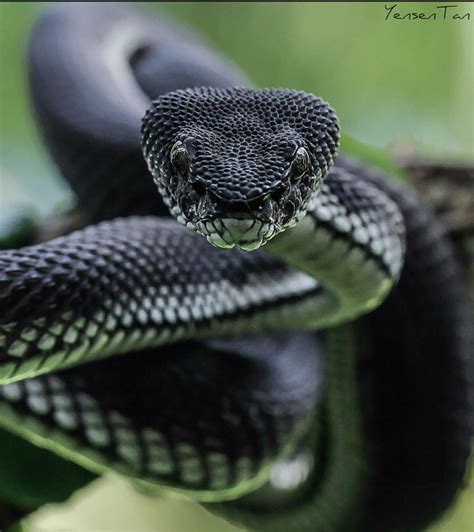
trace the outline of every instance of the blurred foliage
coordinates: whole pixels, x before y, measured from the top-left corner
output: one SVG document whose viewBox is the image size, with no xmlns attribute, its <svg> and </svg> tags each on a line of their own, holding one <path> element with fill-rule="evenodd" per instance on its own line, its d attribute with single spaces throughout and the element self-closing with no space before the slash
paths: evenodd
<svg viewBox="0 0 474 532">
<path fill-rule="evenodd" d="M 31 532 L 38 530 L 135 530 L 161 532 L 239 532 L 237 528 L 209 514 L 203 509 L 195 504 L 186 501 L 163 498 L 144 497 L 132 489 L 124 480 L 113 477 L 105 477 L 96 481 L 74 496 L 68 505 L 53 505 L 38 512 L 26 522 L 32 524 Z M 466 491 L 457 506 L 438 523 L 431 527 L 429 532 L 472 532 L 472 523 L 474 523 L 474 507 L 472 503 L 473 495 L 472 491 Z"/>
<path fill-rule="evenodd" d="M 0 428 L 0 454 L 1 458 L 0 487 L 0 500 L 13 502 L 17 507 L 31 510 L 47 503 L 64 501 L 79 488 L 93 480 L 96 476 L 78 466 L 32 444 Z"/>
<path fill-rule="evenodd" d="M 385 3 L 230 2 L 165 2 L 143 4 L 143 9 L 164 12 L 179 19 L 203 34 L 209 42 L 241 66 L 257 86 L 288 86 L 313 92 L 328 100 L 337 111 L 345 134 L 341 147 L 390 169 L 389 158 L 379 148 L 407 147 L 429 154 L 472 159 L 474 142 L 474 110 L 473 21 L 385 21 Z M 38 139 L 29 105 L 24 54 L 29 28 L 44 5 L 36 2 L 0 2 L 0 206 L 17 202 L 33 205 L 44 214 L 55 206 L 70 200 L 68 189 L 54 170 Z M 33 528 L 106 528 L 110 527 L 151 529 L 169 532 L 190 531 L 222 532 L 233 529 L 189 503 L 148 500 L 114 483 L 94 483 L 60 511 L 44 512 L 30 523 Z M 0 431 L 0 496 L 31 506 L 50 500 L 61 500 L 92 477 L 77 468 Z M 468 491 L 461 500 L 460 509 L 434 528 L 438 532 L 467 532 L 474 521 L 473 493 Z M 400 10 L 429 12 L 438 4 L 430 2 L 400 3 Z M 459 10 L 472 10 L 472 4 L 459 3 Z"/>
</svg>

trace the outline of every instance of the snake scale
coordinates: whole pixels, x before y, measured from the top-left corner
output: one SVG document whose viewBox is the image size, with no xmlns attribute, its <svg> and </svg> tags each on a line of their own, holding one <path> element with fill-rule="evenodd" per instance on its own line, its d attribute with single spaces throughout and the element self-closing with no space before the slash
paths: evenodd
<svg viewBox="0 0 474 532">
<path fill-rule="evenodd" d="M 71 186 L 88 222 L 84 228 L 50 241 L 0 252 L 0 425 L 95 472 L 118 471 L 145 488 L 181 491 L 232 521 L 257 530 L 285 531 L 420 530 L 450 506 L 465 481 L 472 436 L 472 332 L 462 274 L 441 226 L 411 190 L 363 164 L 337 153 L 339 126 L 335 113 L 324 101 L 308 93 L 286 89 L 254 89 L 239 69 L 204 45 L 197 37 L 166 20 L 155 20 L 118 4 L 60 4 L 48 7 L 33 27 L 28 56 L 31 95 L 40 129 L 56 164 Z"/>
</svg>

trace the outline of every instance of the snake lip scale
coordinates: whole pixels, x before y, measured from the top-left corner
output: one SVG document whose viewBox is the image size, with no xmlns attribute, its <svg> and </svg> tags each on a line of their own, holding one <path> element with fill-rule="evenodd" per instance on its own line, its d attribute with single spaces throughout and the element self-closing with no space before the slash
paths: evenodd
<svg viewBox="0 0 474 532">
<path fill-rule="evenodd" d="M 118 3 L 60 3 L 46 8 L 32 28 L 28 50 L 28 79 L 36 120 L 48 151 L 75 195 L 84 227 L 49 241 L 0 251 L 0 425 L 95 473 L 118 472 L 152 494 L 161 490 L 177 491 L 206 505 L 210 510 L 249 529 L 273 532 L 388 532 L 423 529 L 451 506 L 465 483 L 473 436 L 473 331 L 463 276 L 443 228 L 412 190 L 371 167 L 338 152 L 339 126 L 336 113 L 324 100 L 307 92 L 283 88 L 255 89 L 238 67 L 203 43 L 200 38 L 165 18 L 155 19 Z"/>
</svg>

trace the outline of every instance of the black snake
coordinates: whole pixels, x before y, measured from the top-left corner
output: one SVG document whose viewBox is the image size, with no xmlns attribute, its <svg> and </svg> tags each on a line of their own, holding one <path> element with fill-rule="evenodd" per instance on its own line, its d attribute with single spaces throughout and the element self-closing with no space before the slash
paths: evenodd
<svg viewBox="0 0 474 532">
<path fill-rule="evenodd" d="M 181 490 L 231 519 L 260 530 L 411 530 L 422 528 L 449 506 L 462 486 L 472 443 L 471 332 L 462 276 L 441 227 L 411 191 L 370 168 L 337 153 L 339 130 L 336 115 L 324 101 L 308 93 L 285 89 L 253 90 L 243 75 L 186 31 L 115 5 L 60 5 L 49 8 L 35 25 L 29 47 L 29 75 L 33 105 L 46 143 L 91 225 L 46 243 L 0 252 L 0 424 L 98 473 L 113 468 L 144 486 Z"/>
</svg>

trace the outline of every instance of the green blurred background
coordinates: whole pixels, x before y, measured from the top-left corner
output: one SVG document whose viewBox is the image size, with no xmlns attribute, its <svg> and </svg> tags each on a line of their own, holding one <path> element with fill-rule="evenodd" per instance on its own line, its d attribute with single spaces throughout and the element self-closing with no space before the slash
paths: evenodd
<svg viewBox="0 0 474 532">
<path fill-rule="evenodd" d="M 471 21 L 441 20 L 432 21 L 386 20 L 385 3 L 246 3 L 166 2 L 162 3 L 143 3 L 142 9 L 168 13 L 201 32 L 210 43 L 236 62 L 258 86 L 284 86 L 311 91 L 328 100 L 337 111 L 345 134 L 344 147 L 362 155 L 367 154 L 366 144 L 388 152 L 412 152 L 461 160 L 474 159 L 474 73 L 473 60 L 474 38 L 474 3 L 458 3 L 457 13 L 471 12 Z M 69 191 L 50 163 L 39 141 L 30 112 L 25 76 L 24 48 L 32 21 L 45 6 L 40 3 L 9 3 L 0 3 L 0 207 L 17 202 L 31 204 L 43 214 L 59 209 L 70 201 Z M 154 530 L 159 532 L 200 531 L 226 531 L 232 528 L 190 503 L 150 500 L 138 494 L 119 479 L 101 479 L 86 488 L 65 505 L 40 511 L 30 522 L 31 529 L 113 529 Z M 437 530 L 458 532 L 472 530 L 474 497 L 468 490 L 455 513 L 438 525 Z M 417 11 L 432 12 L 438 3 L 399 3 L 399 11 Z"/>
</svg>

